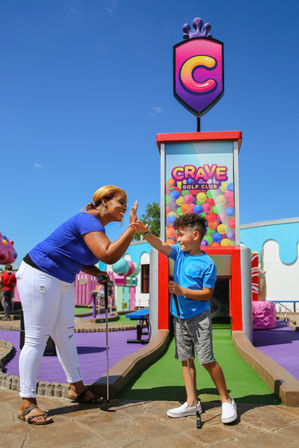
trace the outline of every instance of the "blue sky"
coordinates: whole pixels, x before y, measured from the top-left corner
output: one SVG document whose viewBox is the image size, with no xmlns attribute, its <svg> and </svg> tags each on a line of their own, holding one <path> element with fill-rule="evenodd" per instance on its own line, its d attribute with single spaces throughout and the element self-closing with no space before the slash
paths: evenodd
<svg viewBox="0 0 299 448">
<path fill-rule="evenodd" d="M 211 1 L 189 0 L 0 0 L 0 132 L 2 196 L 0 231 L 14 241 L 18 256 L 17 265 L 27 251 L 49 234 L 59 224 L 73 215 L 91 200 L 92 194 L 99 186 L 112 183 L 121 186 L 128 192 L 129 206 L 138 198 L 142 214 L 148 202 L 159 201 L 160 181 L 159 153 L 156 144 L 156 133 L 196 131 L 196 119 L 174 99 L 172 91 L 172 46 L 182 40 L 182 25 L 198 16 L 212 24 L 212 36 L 224 42 L 225 74 L 225 92 L 223 98 L 202 119 L 202 131 L 242 130 L 243 138 L 239 161 L 240 175 L 240 204 L 241 224 L 260 221 L 298 216 L 298 184 L 299 62 L 299 2 L 295 0 L 215 0 Z M 114 240 L 125 227 L 127 219 L 124 225 L 112 224 L 107 227 L 107 234 Z"/>
</svg>

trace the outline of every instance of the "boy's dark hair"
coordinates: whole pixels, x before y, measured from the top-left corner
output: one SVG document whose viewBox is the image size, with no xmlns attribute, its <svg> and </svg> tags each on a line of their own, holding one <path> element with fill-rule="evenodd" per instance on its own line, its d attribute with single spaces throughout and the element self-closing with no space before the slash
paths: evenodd
<svg viewBox="0 0 299 448">
<path fill-rule="evenodd" d="M 5 270 L 11 271 L 12 269 L 12 265 L 10 264 L 6 264 L 5 266 Z"/>
<path fill-rule="evenodd" d="M 180 227 L 187 228 L 189 228 L 193 230 L 197 230 L 200 234 L 202 238 L 203 238 L 206 232 L 207 225 L 207 221 L 205 217 L 197 214 L 195 213 L 187 213 L 182 215 L 181 215 L 176 218 L 173 225 L 176 230 Z"/>
</svg>

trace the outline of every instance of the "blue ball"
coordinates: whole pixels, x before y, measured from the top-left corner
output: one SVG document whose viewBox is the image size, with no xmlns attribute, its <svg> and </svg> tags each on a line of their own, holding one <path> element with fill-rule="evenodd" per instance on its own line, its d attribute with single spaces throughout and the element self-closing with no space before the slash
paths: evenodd
<svg viewBox="0 0 299 448">
<path fill-rule="evenodd" d="M 226 216 L 231 217 L 235 216 L 234 215 L 234 208 L 231 207 L 227 207 L 225 210 L 225 212 Z"/>
<path fill-rule="evenodd" d="M 193 209 L 193 213 L 201 214 L 203 211 L 203 207 L 200 205 L 195 205 Z"/>
<path fill-rule="evenodd" d="M 233 191 L 234 187 L 233 188 L 233 183 L 230 183 L 227 188 L 229 191 Z"/>
<path fill-rule="evenodd" d="M 176 218 L 176 217 L 175 215 L 171 215 L 167 218 L 167 222 L 169 225 L 173 225 Z"/>
<path fill-rule="evenodd" d="M 216 242 L 220 242 L 222 240 L 222 236 L 219 232 L 215 232 L 212 236 L 213 240 Z"/>
<path fill-rule="evenodd" d="M 180 196 L 180 195 L 179 191 L 175 190 L 172 190 L 169 195 L 170 195 L 170 196 L 173 200 L 177 200 Z"/>
</svg>

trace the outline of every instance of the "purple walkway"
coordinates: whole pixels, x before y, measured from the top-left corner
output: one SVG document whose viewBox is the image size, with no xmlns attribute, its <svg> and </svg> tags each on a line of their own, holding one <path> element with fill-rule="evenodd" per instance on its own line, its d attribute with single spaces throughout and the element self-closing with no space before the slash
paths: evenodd
<svg viewBox="0 0 299 448">
<path fill-rule="evenodd" d="M 75 333 L 76 344 L 78 349 L 80 368 L 84 383 L 90 384 L 105 374 L 106 370 L 106 337 L 104 332 L 96 332 L 94 333 Z M 109 332 L 109 369 L 122 358 L 140 349 L 144 345 L 140 344 L 128 344 L 126 339 L 132 339 L 136 338 L 136 329 L 124 331 L 117 331 Z M 38 380 L 51 382 L 66 383 L 66 378 L 63 370 L 56 356 L 43 357 L 38 378 Z M 6 364 L 5 368 L 5 372 L 12 375 L 19 376 L 18 362 L 20 353 L 19 344 L 19 331 L 12 331 L 0 330 L 0 339 L 12 342 L 16 349 L 16 353 L 13 359 Z"/>
<path fill-rule="evenodd" d="M 253 330 L 253 345 L 256 347 L 291 373 L 299 381 L 299 333 L 289 327 L 288 324 L 282 321 L 278 321 L 277 328 L 270 330 Z"/>
</svg>

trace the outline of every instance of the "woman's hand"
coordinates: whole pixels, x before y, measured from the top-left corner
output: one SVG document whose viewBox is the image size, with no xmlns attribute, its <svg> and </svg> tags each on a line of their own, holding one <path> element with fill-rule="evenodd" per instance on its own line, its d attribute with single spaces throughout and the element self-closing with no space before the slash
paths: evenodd
<svg viewBox="0 0 299 448">
<path fill-rule="evenodd" d="M 110 278 L 106 272 L 102 271 L 101 270 L 97 277 L 98 283 L 101 284 L 107 283 L 109 280 L 110 282 Z"/>
<path fill-rule="evenodd" d="M 173 281 L 169 281 L 168 288 L 170 293 L 172 293 L 176 295 L 184 295 L 182 289 L 182 287 L 177 284 L 177 283 Z"/>
<path fill-rule="evenodd" d="M 138 201 L 136 200 L 131 210 L 130 214 L 129 223 L 132 224 L 136 223 L 138 219 L 137 216 Z"/>
</svg>

